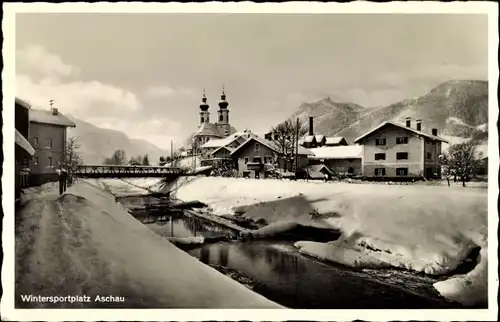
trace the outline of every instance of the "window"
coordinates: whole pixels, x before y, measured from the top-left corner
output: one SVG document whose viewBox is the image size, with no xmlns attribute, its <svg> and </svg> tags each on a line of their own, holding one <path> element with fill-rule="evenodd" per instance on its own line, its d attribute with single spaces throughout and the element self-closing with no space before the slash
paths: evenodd
<svg viewBox="0 0 500 322">
<path fill-rule="evenodd" d="M 396 144 L 408 144 L 408 137 L 399 137 L 397 138 L 396 139 Z"/>
<path fill-rule="evenodd" d="M 386 158 L 385 153 L 376 153 L 375 156 L 375 160 L 385 160 Z"/>
<path fill-rule="evenodd" d="M 201 123 L 204 123 L 204 117 L 202 115 L 201 119 Z"/>
<path fill-rule="evenodd" d="M 386 174 L 385 168 L 375 168 L 374 171 L 375 176 L 385 176 Z"/>
<path fill-rule="evenodd" d="M 396 175 L 401 176 L 407 176 L 408 174 L 408 168 L 397 168 L 396 171 Z"/>
<path fill-rule="evenodd" d="M 247 164 L 249 160 L 248 157 L 245 157 L 244 159 L 244 163 Z"/>
<path fill-rule="evenodd" d="M 251 160 L 255 163 L 261 163 L 262 162 L 261 157 L 253 157 L 253 160 Z"/>
<path fill-rule="evenodd" d="M 34 165 L 38 165 L 39 164 L 39 160 L 38 157 L 34 157 L 33 160 Z"/>
<path fill-rule="evenodd" d="M 219 121 L 222 122 L 223 122 L 223 116 L 221 113 L 219 116 Z"/>
<path fill-rule="evenodd" d="M 406 152 L 398 152 L 396 155 L 396 159 L 399 160 L 407 160 L 408 158 L 408 153 Z"/>
<path fill-rule="evenodd" d="M 427 159 L 432 159 L 432 153 L 431 152 L 427 152 Z"/>
<path fill-rule="evenodd" d="M 376 144 L 377 146 L 386 145 L 386 139 L 384 138 L 380 138 L 382 139 L 376 139 Z"/>
<path fill-rule="evenodd" d="M 36 147 L 38 144 L 38 139 L 39 138 L 35 137 L 33 139 L 33 143 Z"/>
<path fill-rule="evenodd" d="M 259 143 L 255 143 L 255 152 L 259 152 L 260 150 L 260 144 Z"/>
<path fill-rule="evenodd" d="M 50 168 L 53 164 L 52 163 L 52 157 L 48 157 L 48 165 Z"/>
<path fill-rule="evenodd" d="M 53 147 L 52 143 L 52 139 L 51 138 L 47 138 L 47 147 L 52 148 Z"/>
</svg>

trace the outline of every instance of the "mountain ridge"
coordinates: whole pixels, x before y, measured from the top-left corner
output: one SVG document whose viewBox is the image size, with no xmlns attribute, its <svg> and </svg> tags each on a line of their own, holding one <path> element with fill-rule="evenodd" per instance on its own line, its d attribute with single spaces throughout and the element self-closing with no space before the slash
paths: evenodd
<svg viewBox="0 0 500 322">
<path fill-rule="evenodd" d="M 487 137 L 488 109 L 488 82 L 479 80 L 451 80 L 440 84 L 422 95 L 414 98 L 408 98 L 386 106 L 376 107 L 364 107 L 354 103 L 339 103 L 332 101 L 329 97 L 310 103 L 305 102 L 301 104 L 296 112 L 292 114 L 292 118 L 297 118 L 307 121 L 307 117 L 314 116 L 314 133 L 331 136 L 343 136 L 350 144 L 357 137 L 385 121 L 393 121 L 403 123 L 407 116 L 414 120 L 421 119 L 424 132 L 430 132 L 432 128 L 437 128 L 442 135 L 466 138 L 476 137 L 484 141 Z"/>
<path fill-rule="evenodd" d="M 78 137 L 80 146 L 80 152 L 86 164 L 102 164 L 105 158 L 109 158 L 116 149 L 123 149 L 126 155 L 127 161 L 132 157 L 148 154 L 150 162 L 154 163 L 158 162 L 160 156 L 165 156 L 170 155 L 169 151 L 160 148 L 145 139 L 133 138 L 128 137 L 125 133 L 117 130 L 98 127 L 86 121 L 77 118 L 69 114 L 65 115 L 76 124 L 76 128 L 68 128 L 68 137 Z"/>
</svg>

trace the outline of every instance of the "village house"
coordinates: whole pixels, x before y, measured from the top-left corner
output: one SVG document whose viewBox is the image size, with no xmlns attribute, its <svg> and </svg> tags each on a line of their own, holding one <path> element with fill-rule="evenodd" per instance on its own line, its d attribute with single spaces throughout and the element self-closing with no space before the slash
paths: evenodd
<svg viewBox="0 0 500 322">
<path fill-rule="evenodd" d="M 447 143 L 447 141 L 439 137 L 437 129 L 432 129 L 431 134 L 423 132 L 422 125 L 422 121 L 417 118 L 415 129 L 411 125 L 411 117 L 406 118 L 406 126 L 390 121 L 385 122 L 356 139 L 354 142 L 363 145 L 362 170 L 363 176 L 369 179 L 402 180 L 428 178 L 441 178 L 441 168 L 439 160 L 439 156 L 442 152 L 441 143 Z"/>
<path fill-rule="evenodd" d="M 237 166 L 238 174 L 245 177 L 256 178 L 267 178 L 271 173 L 285 168 L 285 161 L 281 154 L 278 146 L 275 142 L 247 133 L 246 140 L 229 154 L 231 157 L 237 159 Z M 297 156 L 297 170 L 306 168 L 308 164 L 307 156 L 313 154 L 305 148 L 299 146 Z"/>
<path fill-rule="evenodd" d="M 314 123 L 313 117 L 309 117 L 309 131 L 307 135 L 299 139 L 299 145 L 309 149 L 314 148 L 323 147 L 346 146 L 348 145 L 347 141 L 342 137 L 327 137 L 321 134 L 314 134 L 314 128 L 313 121 Z"/>
<path fill-rule="evenodd" d="M 309 156 L 309 165 L 324 165 L 333 172 L 335 176 L 343 177 L 362 176 L 362 170 L 363 146 L 357 145 L 353 145 L 351 146 L 344 146 L 322 147 L 311 149 L 310 150 L 314 155 Z"/>
<path fill-rule="evenodd" d="M 16 200 L 20 197 L 22 189 L 28 186 L 29 182 L 30 169 L 29 168 L 29 163 L 35 152 L 28 140 L 29 136 L 29 111 L 30 107 L 28 103 L 18 98 L 15 98 L 15 176 L 15 196 Z"/>
<path fill-rule="evenodd" d="M 59 112 L 57 108 L 51 108 L 50 110 L 32 109 L 29 110 L 30 127 L 29 134 L 29 139 L 35 151 L 35 153 L 30 163 L 31 174 L 30 177 L 30 183 L 34 185 L 44 184 L 43 183 L 57 180 L 57 176 L 55 169 L 58 165 L 63 163 L 67 137 L 67 128 L 77 126 L 70 119 Z"/>
<path fill-rule="evenodd" d="M 203 159 L 203 164 L 207 165 L 212 163 L 213 161 L 230 159 L 229 154 L 236 148 L 240 145 L 247 140 L 248 135 L 257 137 L 252 133 L 248 129 L 243 132 L 237 132 L 225 138 L 221 139 L 212 139 L 210 140 L 199 148 L 199 156 Z"/>
</svg>

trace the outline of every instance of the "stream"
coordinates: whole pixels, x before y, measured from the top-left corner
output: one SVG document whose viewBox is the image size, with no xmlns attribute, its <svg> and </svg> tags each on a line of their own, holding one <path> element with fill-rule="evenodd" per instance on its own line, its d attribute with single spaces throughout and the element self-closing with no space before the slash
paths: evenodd
<svg viewBox="0 0 500 322">
<path fill-rule="evenodd" d="M 270 240 L 256 240 L 219 242 L 181 247 L 188 253 L 207 265 L 229 269 L 249 278 L 253 282 L 252 289 L 265 297 L 289 308 L 304 309 L 423 309 L 458 308 L 455 304 L 447 302 L 431 291 L 424 294 L 408 291 L 404 284 L 400 287 L 378 281 L 363 272 L 330 263 L 326 264 L 308 256 L 301 255 L 293 245 L 298 239 L 293 240 L 289 234 Z M 183 237 L 202 236 L 206 239 L 235 235 L 234 231 L 202 219 L 178 213 L 164 216 L 162 221 L 155 223 L 145 223 L 148 227 L 159 235 L 165 237 Z"/>
</svg>

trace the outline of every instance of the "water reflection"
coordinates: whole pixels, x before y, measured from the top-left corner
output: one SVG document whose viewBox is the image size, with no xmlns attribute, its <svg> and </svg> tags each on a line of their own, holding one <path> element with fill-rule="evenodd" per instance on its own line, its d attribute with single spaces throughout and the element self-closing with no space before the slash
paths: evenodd
<svg viewBox="0 0 500 322">
<path fill-rule="evenodd" d="M 143 223 L 162 237 L 187 237 L 202 236 L 206 238 L 213 237 L 230 236 L 235 235 L 233 231 L 197 217 L 174 213 L 154 217 L 150 216 L 147 218 L 141 218 Z"/>
<path fill-rule="evenodd" d="M 291 243 L 270 242 L 262 241 L 220 243 L 208 245 L 189 251 L 190 254 L 200 259 L 203 263 L 220 265 L 235 269 L 250 277 L 257 283 L 254 290 L 272 300 L 291 308 L 341 309 L 382 308 L 438 308 L 445 304 L 434 300 L 414 295 L 393 287 L 386 286 L 364 278 L 356 272 L 323 264 L 300 255 L 293 247 Z"/>
</svg>

